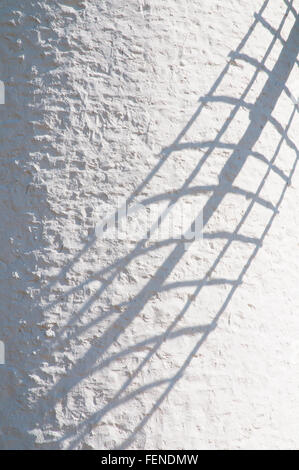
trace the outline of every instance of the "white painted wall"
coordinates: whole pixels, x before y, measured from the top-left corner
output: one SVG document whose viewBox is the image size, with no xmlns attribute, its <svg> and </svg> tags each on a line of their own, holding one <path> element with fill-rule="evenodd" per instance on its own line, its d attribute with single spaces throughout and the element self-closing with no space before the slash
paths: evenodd
<svg viewBox="0 0 299 470">
<path fill-rule="evenodd" d="M 0 366 L 0 448 L 5 449 L 113 449 L 195 449 L 298 448 L 299 384 L 298 208 L 299 180 L 295 167 L 298 156 L 298 113 L 293 105 L 298 93 L 298 1 L 272 0 L 199 0 L 57 0 L 2 0 L 0 19 L 0 74 L 6 90 L 5 104 L 0 107 L 1 116 L 0 339 L 6 346 L 6 364 Z M 175 223 L 183 213 L 186 230 L 203 208 L 204 240 L 186 246 L 167 236 L 157 242 L 140 239 L 139 227 L 147 228 L 141 215 L 125 240 L 93 238 L 95 225 L 127 199 L 162 214 L 172 201 Z"/>
</svg>

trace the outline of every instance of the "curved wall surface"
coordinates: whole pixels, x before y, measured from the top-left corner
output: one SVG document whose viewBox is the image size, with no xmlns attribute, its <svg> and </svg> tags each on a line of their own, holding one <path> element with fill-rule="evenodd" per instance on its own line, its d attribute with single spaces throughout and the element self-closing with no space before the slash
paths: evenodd
<svg viewBox="0 0 299 470">
<path fill-rule="evenodd" d="M 5 364 L 0 366 L 0 449 L 197 449 L 298 448 L 299 384 L 298 206 L 299 195 L 298 158 L 298 59 L 299 37 L 297 0 L 226 0 L 87 0 L 3 0 L 0 5 L 0 78 L 5 86 L 5 104 L 1 104 L 0 239 L 0 339 L 5 345 Z"/>
</svg>

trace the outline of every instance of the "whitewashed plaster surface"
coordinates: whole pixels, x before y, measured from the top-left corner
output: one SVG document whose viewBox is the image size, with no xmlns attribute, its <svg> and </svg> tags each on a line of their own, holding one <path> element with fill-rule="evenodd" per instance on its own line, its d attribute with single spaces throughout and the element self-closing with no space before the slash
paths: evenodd
<svg viewBox="0 0 299 470">
<path fill-rule="evenodd" d="M 198 449 L 299 448 L 299 282 L 299 174 L 297 170 L 299 117 L 295 104 L 298 92 L 298 1 L 276 0 L 0 0 L 0 77 L 6 88 L 6 105 L 1 105 L 0 236 L 0 338 L 6 346 L 6 365 L 0 366 L 0 449 Z M 191 207 L 195 218 L 203 208 L 204 240 L 187 246 L 168 237 L 157 242 L 139 239 L 133 230 L 126 240 L 93 238 L 95 225 L 127 199 L 163 211 L 170 202 L 178 212 Z"/>
</svg>

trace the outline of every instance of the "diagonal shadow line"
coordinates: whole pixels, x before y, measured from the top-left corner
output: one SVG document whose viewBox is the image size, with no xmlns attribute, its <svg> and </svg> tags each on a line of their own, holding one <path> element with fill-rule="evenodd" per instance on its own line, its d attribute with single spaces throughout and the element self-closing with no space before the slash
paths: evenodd
<svg viewBox="0 0 299 470">
<path fill-rule="evenodd" d="M 252 147 L 261 134 L 268 120 L 267 116 L 271 114 L 284 86 L 284 84 L 291 70 L 297 55 L 297 50 L 289 46 L 290 42 L 295 42 L 296 22 L 289 37 L 288 43 L 284 47 L 281 52 L 278 60 L 273 69 L 273 74 L 268 79 L 256 102 L 256 109 L 267 108 L 267 115 L 260 115 L 257 112 L 252 114 L 250 123 L 238 146 L 248 150 L 241 155 L 235 150 L 220 172 L 219 179 L 219 186 L 222 190 L 216 189 L 204 207 L 203 212 L 203 225 L 205 226 L 210 218 L 225 196 L 231 189 L 232 183 L 236 178 L 243 167 Z M 126 311 L 124 317 L 129 314 L 128 319 L 125 324 L 124 328 L 126 328 L 140 311 L 145 303 L 149 300 L 148 291 L 152 291 L 156 289 L 163 280 L 167 278 L 175 266 L 184 254 L 184 247 L 178 245 L 171 254 L 157 271 L 154 280 L 150 280 L 148 284 L 141 290 L 132 303 L 132 312 Z M 110 346 L 119 336 L 121 332 L 115 333 L 115 324 L 113 324 L 103 334 L 100 340 L 103 345 L 103 350 L 107 350 Z M 203 163 L 211 153 L 213 149 L 209 149 L 199 164 L 188 178 L 182 188 L 187 187 L 200 170 Z M 239 107 L 237 107 L 231 113 L 229 118 L 220 131 L 216 139 L 218 141 L 231 122 Z M 276 39 L 274 38 L 268 48 L 263 60 L 264 62 L 271 51 Z M 257 71 L 242 95 L 246 96 L 256 77 Z M 270 103 L 264 103 L 264 95 L 273 97 Z M 82 358 L 84 362 L 94 354 L 90 351 Z M 108 284 L 115 278 L 116 274 L 113 274 L 108 280 Z M 101 294 L 105 287 L 100 287 L 98 294 Z M 91 305 L 90 300 L 85 305 L 84 309 Z M 276 80 L 278 75 L 280 76 L 280 81 Z M 291 58 L 286 57 L 289 53 Z M 280 28 L 282 28 L 283 23 L 282 21 Z M 280 65 L 283 61 L 284 66 Z M 230 181 L 226 178 L 229 177 Z"/>
<path fill-rule="evenodd" d="M 285 45 L 285 41 L 286 42 L 281 35 L 276 29 L 272 27 L 270 23 L 260 14 L 255 13 L 254 16 L 260 22 L 264 28 L 269 30 L 269 31 L 272 35 L 276 35 L 277 34 L 278 39 L 281 41 L 282 45 Z M 299 64 L 298 60 L 297 59 L 295 62 L 298 66 Z"/>
<path fill-rule="evenodd" d="M 293 0 L 289 1 L 290 0 L 283 0 L 286 5 L 291 13 L 294 15 L 295 19 L 296 19 L 298 14 L 296 10 L 293 6 Z"/>
<path fill-rule="evenodd" d="M 232 168 L 232 162 L 236 163 L 237 157 L 236 152 L 234 152 L 228 163 L 224 167 L 220 175 L 220 180 L 224 180 L 226 172 L 229 168 L 231 175 L 232 169 L 234 178 L 238 175 L 245 162 L 246 157 L 249 153 L 250 148 L 259 137 L 267 121 L 267 116 L 259 116 L 258 121 L 251 122 L 241 141 L 246 142 L 247 144 L 247 152 L 244 152 L 242 159 Z M 272 111 L 282 91 L 281 83 L 277 83 L 274 78 L 273 80 L 270 76 L 257 102 L 263 100 L 262 95 L 266 90 L 272 97 L 271 104 Z M 212 206 L 218 206 L 223 198 L 219 191 L 215 191 L 213 195 L 206 205 L 206 209 L 205 224 L 211 216 L 213 212 Z M 283 62 L 285 62 L 286 51 L 284 48 L 280 55 L 275 67 L 278 68 L 282 67 Z M 283 80 L 286 80 L 295 61 L 291 60 L 290 68 L 285 67 Z M 172 255 L 175 255 L 176 263 L 181 255 L 180 247 L 176 247 Z M 295 39 L 294 32 L 298 26 L 296 21 L 295 27 L 292 31 L 289 37 L 288 43 Z M 293 51 L 292 58 L 294 58 L 294 53 L 297 55 L 296 47 Z M 270 226 L 275 215 L 275 214 L 272 215 Z M 253 132 L 255 127 L 255 129 L 259 128 L 258 132 Z M 244 267 L 247 269 L 248 265 L 250 265 L 251 261 Z M 164 274 L 162 278 L 166 278 L 169 276 Z M 176 378 L 182 376 L 176 374 Z M 211 199 L 215 203 L 211 204 Z M 258 245 L 255 251 L 259 249 Z M 233 291 L 237 288 L 233 287 Z M 287 186 L 285 188 L 286 191 Z"/>
</svg>

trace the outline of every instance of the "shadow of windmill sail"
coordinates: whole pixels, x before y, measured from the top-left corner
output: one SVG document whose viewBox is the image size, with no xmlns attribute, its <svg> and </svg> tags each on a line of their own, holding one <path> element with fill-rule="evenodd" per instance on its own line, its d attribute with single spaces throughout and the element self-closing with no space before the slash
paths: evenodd
<svg viewBox="0 0 299 470">
<path fill-rule="evenodd" d="M 36 421 L 28 433 L 42 426 L 57 428 L 60 408 L 67 409 L 70 399 L 73 403 L 91 395 L 94 401 L 85 417 L 71 417 L 61 437 L 44 442 L 40 447 L 92 448 L 97 441 L 97 448 L 141 448 L 146 446 L 146 432 L 152 429 L 161 434 L 161 444 L 163 448 L 163 414 L 172 413 L 174 423 L 179 424 L 170 394 L 177 390 L 176 401 L 181 397 L 187 413 L 193 413 L 188 403 L 191 398 L 187 385 L 180 391 L 180 385 L 192 361 L 199 357 L 202 346 L 215 330 L 263 243 L 279 210 L 296 168 L 298 157 L 294 128 L 298 106 L 288 82 L 297 60 L 299 41 L 299 19 L 292 2 L 286 2 L 286 11 L 276 29 L 263 17 L 270 3 L 266 0 L 243 39 L 228 61 L 209 92 L 202 98 L 196 111 L 171 145 L 163 149 L 157 164 L 128 200 L 128 204 L 135 201 L 147 208 L 158 208 L 160 217 L 153 223 L 158 231 L 170 214 L 180 214 L 191 205 L 194 217 L 189 219 L 185 231 L 192 231 L 198 217 L 203 216 L 203 240 L 185 244 L 184 240 L 171 237 L 154 240 L 144 236 L 133 243 L 120 244 L 118 257 L 65 294 L 70 296 L 83 289 L 87 294 L 86 301 L 48 344 L 52 352 L 66 350 L 73 340 L 83 345 L 76 363 L 71 363 L 66 375 L 61 377 L 49 390 L 46 397 L 40 397 L 35 404 L 38 416 L 43 415 L 43 422 Z M 258 40 L 258 28 L 267 29 L 270 40 L 261 57 L 251 57 L 246 50 L 247 43 Z M 94 239 L 64 268 L 64 274 L 92 250 L 109 246 L 110 241 Z M 226 93 L 230 80 L 240 80 L 238 94 L 230 96 Z M 283 39 L 282 29 L 291 16 L 293 22 L 288 37 Z M 210 133 L 204 123 L 211 122 L 211 115 L 217 121 Z M 98 306 L 97 315 L 84 316 L 94 306 Z M 190 380 L 199 380 L 201 373 L 199 365 L 198 375 Z M 201 420 L 205 420 L 204 413 L 197 409 Z M 47 309 L 55 307 L 59 300 L 55 300 Z M 154 428 L 144 429 L 154 421 Z"/>
</svg>

